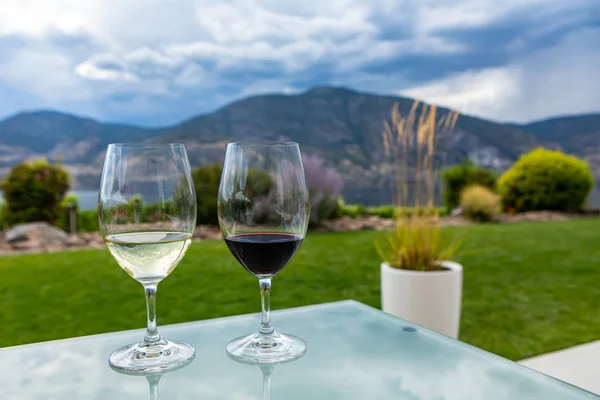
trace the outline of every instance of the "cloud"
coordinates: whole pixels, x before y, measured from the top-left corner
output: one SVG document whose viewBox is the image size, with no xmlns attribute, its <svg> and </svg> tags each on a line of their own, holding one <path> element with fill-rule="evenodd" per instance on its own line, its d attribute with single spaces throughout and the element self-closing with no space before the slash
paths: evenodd
<svg viewBox="0 0 600 400">
<path fill-rule="evenodd" d="M 600 98 L 585 88 L 597 88 L 600 77 L 593 70 L 598 56 L 593 44 L 600 15 L 600 5 L 594 0 L 378 0 L 370 2 L 351 0 L 284 2 L 276 0 L 157 0 L 152 2 L 107 0 L 5 0 L 0 18 L 0 52 L 4 57 L 0 70 L 0 97 L 10 94 L 15 102 L 0 102 L 0 116 L 28 108 L 55 108 L 104 119 L 147 124 L 170 124 L 199 113 L 210 111 L 240 97 L 268 91 L 294 93 L 316 85 L 335 84 L 375 92 L 407 94 L 459 108 L 463 111 L 502 120 L 526 120 L 553 114 L 600 110 Z M 561 95 L 551 94 L 556 89 Z"/>
<path fill-rule="evenodd" d="M 35 37 L 42 37 L 50 30 L 55 29 L 62 32 L 76 32 L 85 29 L 89 20 L 88 18 L 93 16 L 90 12 L 90 1 L 65 0 L 53 1 L 17 0 L 4 0 L 2 4 L 2 13 L 0 13 L 0 35 L 17 34 L 24 34 Z"/>
<path fill-rule="evenodd" d="M 399 94 L 420 99 L 437 104 L 453 108 L 459 111 L 479 115 L 493 116 L 494 112 L 498 109 L 498 103 L 503 104 L 512 101 L 519 91 L 520 72 L 518 68 L 503 67 L 475 71 L 471 70 L 452 75 L 439 81 L 434 81 L 418 87 L 402 91 Z"/>
<path fill-rule="evenodd" d="M 311 14 L 307 15 L 289 13 L 270 9 L 253 0 L 242 0 L 233 2 L 218 4 L 213 3 L 208 7 L 198 7 L 197 12 L 197 18 L 200 25 L 204 27 L 214 40 L 220 43 L 245 43 L 262 40 L 286 41 L 313 38 L 319 38 L 340 39 L 375 33 L 377 29 L 366 17 L 368 10 L 365 6 L 356 4 L 340 13 L 329 12 L 325 11 L 324 15 Z"/>
<path fill-rule="evenodd" d="M 454 108 L 466 113 L 504 121 L 525 122 L 560 115 L 596 112 L 600 111 L 600 79 L 594 76 L 600 61 L 600 50 L 597 45 L 600 34 L 600 28 L 584 28 L 567 35 L 555 45 L 524 56 L 505 66 L 474 71 L 470 70 L 456 74 L 406 90 L 400 91 L 402 95 L 421 98 L 427 101 Z"/>
<path fill-rule="evenodd" d="M 0 64 L 0 76 L 16 90 L 33 95 L 50 102 L 55 99 L 58 92 L 63 99 L 78 99 L 82 93 L 77 93 L 80 88 L 76 78 L 71 72 L 73 65 L 72 61 L 65 55 L 53 52 L 51 48 L 37 47 L 39 48 L 27 48 L 19 51 L 7 62 Z"/>
<path fill-rule="evenodd" d="M 127 82 L 139 82 L 139 78 L 134 74 L 126 70 L 126 65 L 120 60 L 116 59 L 110 55 L 105 56 L 97 56 L 80 64 L 75 67 L 75 73 L 84 78 L 94 80 L 116 81 Z"/>
<path fill-rule="evenodd" d="M 458 2 L 453 0 L 440 0 L 438 1 L 423 1 L 417 12 L 418 23 L 416 28 L 423 32 L 434 32 L 444 30 L 472 28 L 484 27 L 506 18 L 525 14 L 530 12 L 543 13 L 559 11 L 563 13 L 567 9 L 585 7 L 589 2 L 577 0 L 568 5 L 562 0 L 467 0 Z"/>
</svg>

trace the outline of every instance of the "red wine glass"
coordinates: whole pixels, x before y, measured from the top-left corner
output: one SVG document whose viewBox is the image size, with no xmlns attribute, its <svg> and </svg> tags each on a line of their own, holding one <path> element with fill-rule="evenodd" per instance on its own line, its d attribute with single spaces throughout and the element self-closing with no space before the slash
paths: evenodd
<svg viewBox="0 0 600 400">
<path fill-rule="evenodd" d="M 258 278 L 261 292 L 262 320 L 257 332 L 250 335 L 237 338 L 228 343 L 227 352 L 230 357 L 246 362 L 265 363 L 276 363 L 292 360 L 302 356 L 306 350 L 306 343 L 298 337 L 277 332 L 270 321 L 270 294 L 272 278 L 280 272 L 294 256 L 306 235 L 309 219 L 309 195 L 305 180 L 300 150 L 297 143 L 287 142 L 259 142 L 255 143 L 232 143 L 228 145 L 220 185 L 218 198 L 219 224 L 226 243 L 233 255 L 246 270 Z"/>
</svg>

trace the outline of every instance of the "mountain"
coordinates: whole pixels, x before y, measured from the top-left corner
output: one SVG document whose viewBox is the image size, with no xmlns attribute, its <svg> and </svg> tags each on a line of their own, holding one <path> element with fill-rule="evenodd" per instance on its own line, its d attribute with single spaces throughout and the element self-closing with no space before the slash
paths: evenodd
<svg viewBox="0 0 600 400">
<path fill-rule="evenodd" d="M 108 143 L 127 141 L 179 141 L 185 143 L 193 166 L 222 160 L 227 142 L 235 140 L 289 140 L 299 142 L 305 152 L 320 154 L 341 172 L 346 182 L 345 197 L 348 202 L 376 203 L 389 201 L 389 195 L 384 188 L 390 179 L 389 173 L 383 173 L 382 163 L 384 152 L 382 137 L 383 123 L 389 119 L 392 106 L 397 103 L 402 113 L 407 115 L 415 100 L 407 98 L 364 93 L 344 88 L 330 87 L 317 87 L 303 93 L 291 95 L 272 94 L 249 97 L 229 104 L 212 113 L 198 116 L 171 127 L 148 129 L 125 125 L 103 123 L 89 119 L 49 111 L 22 113 L 0 122 L 0 174 L 7 171 L 8 167 L 25 158 L 40 156 L 54 157 L 60 155 L 76 178 L 75 183 L 80 188 L 97 188 L 104 150 Z M 549 146 L 589 158 L 597 176 L 600 180 L 600 115 L 586 115 L 551 119 L 523 125 L 499 123 L 462 114 L 457 121 L 456 128 L 441 144 L 446 165 L 469 158 L 481 165 L 499 169 L 507 168 L 523 153 L 537 146 Z M 451 111 L 445 108 L 438 108 L 438 116 L 444 116 Z"/>
<path fill-rule="evenodd" d="M 76 179 L 75 183 L 79 186 L 97 186 L 98 178 L 103 159 L 99 157 L 109 143 L 118 142 L 128 142 L 144 140 L 160 135 L 160 130 L 146 129 L 133 126 L 103 123 L 90 119 L 52 111 L 38 111 L 36 112 L 24 112 L 0 121 L 0 173 L 5 171 L 14 164 L 26 158 L 46 157 L 51 159 L 60 158 L 65 162 Z"/>
<path fill-rule="evenodd" d="M 402 113 L 407 115 L 415 99 L 362 93 L 343 88 L 318 87 L 298 95 L 264 95 L 251 97 L 235 102 L 212 113 L 191 119 L 164 131 L 164 137 L 184 141 L 203 139 L 215 139 L 220 135 L 233 140 L 251 139 L 298 141 L 304 148 L 322 153 L 333 160 L 347 160 L 365 167 L 380 159 L 383 152 L 382 132 L 384 121 L 389 119 L 392 106 L 397 102 Z M 457 123 L 454 142 L 450 148 L 451 161 L 470 156 L 488 164 L 500 167 L 509 164 L 521 153 L 539 144 L 534 137 L 516 126 L 500 124 L 468 116 L 461 116 Z M 445 115 L 451 110 L 438 108 L 439 116 Z"/>
<path fill-rule="evenodd" d="M 391 175 L 382 173 L 381 162 L 384 157 L 382 134 L 384 121 L 389 120 L 392 107 L 397 103 L 402 114 L 408 114 L 415 100 L 407 98 L 363 93 L 343 88 L 318 87 L 300 94 L 294 95 L 271 94 L 250 97 L 228 105 L 210 114 L 198 116 L 162 132 L 161 138 L 185 143 L 192 159 L 197 164 L 222 159 L 224 148 L 227 141 L 250 139 L 297 141 L 305 152 L 318 153 L 338 168 L 346 182 L 345 199 L 350 202 L 373 203 L 390 201 L 389 191 L 382 188 L 389 187 Z M 501 124 L 469 116 L 460 116 L 450 141 L 445 142 L 444 151 L 445 163 L 452 164 L 469 157 L 480 164 L 495 168 L 507 168 L 522 153 L 540 145 L 537 139 L 517 126 Z M 209 143 L 223 150 L 219 153 L 213 146 L 208 153 L 204 147 Z M 439 117 L 449 114 L 450 110 L 438 108 Z M 218 156 L 211 159 L 207 153 Z"/>
<path fill-rule="evenodd" d="M 580 157 L 587 159 L 595 176 L 596 182 L 600 182 L 600 114 L 588 114 L 584 115 L 568 116 L 548 119 L 519 126 L 525 131 L 529 132 L 546 147 L 555 148 L 568 153 L 574 154 Z M 598 184 L 592 193 L 591 204 L 600 205 L 600 189 Z"/>
<path fill-rule="evenodd" d="M 553 143 L 559 146 L 566 151 L 583 155 L 595 154 L 600 152 L 600 114 L 583 115 L 553 118 L 520 126 L 522 129 L 533 134 L 539 140 L 545 143 Z"/>
</svg>

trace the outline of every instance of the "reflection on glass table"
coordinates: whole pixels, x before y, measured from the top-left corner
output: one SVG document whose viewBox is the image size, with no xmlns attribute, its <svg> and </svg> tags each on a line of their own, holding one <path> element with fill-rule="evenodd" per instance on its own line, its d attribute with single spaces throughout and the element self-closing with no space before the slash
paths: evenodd
<svg viewBox="0 0 600 400">
<path fill-rule="evenodd" d="M 270 382 L 270 395 L 272 400 L 349 400 L 380 399 L 425 400 L 513 400 L 517 399 L 572 400 L 600 399 L 599 397 L 476 348 L 440 335 L 353 301 L 347 301 L 273 312 L 273 319 L 280 328 L 297 334 L 307 341 L 308 351 L 300 360 L 276 367 Z M 108 367 L 108 357 L 117 345 L 139 337 L 140 331 L 136 330 L 0 349 L 0 398 L 4 400 L 107 400 L 148 400 L 148 385 L 146 380 L 117 374 Z M 263 398 L 263 384 L 255 367 L 236 363 L 227 357 L 224 349 L 228 341 L 253 329 L 261 317 L 255 314 L 166 326 L 162 329 L 169 338 L 189 343 L 197 349 L 196 358 L 186 368 L 167 374 L 160 382 L 160 396 L 165 399 L 180 400 L 193 398 L 222 400 L 229 399 L 259 400 Z"/>
<path fill-rule="evenodd" d="M 183 363 L 173 368 L 162 371 L 157 372 L 153 371 L 149 372 L 143 371 L 130 371 L 114 368 L 111 364 L 111 368 L 116 372 L 120 374 L 137 377 L 145 377 L 148 383 L 150 395 L 150 400 L 159 400 L 159 383 L 163 375 L 174 372 L 175 371 L 184 368 L 188 365 L 194 360 L 194 356 L 188 359 Z"/>
<path fill-rule="evenodd" d="M 303 357 L 307 353 L 305 352 L 294 358 L 294 359 L 276 362 L 267 363 L 261 362 L 253 362 L 245 361 L 237 357 L 233 357 L 228 352 L 228 356 L 235 362 L 240 364 L 244 364 L 256 367 L 260 369 L 262 374 L 263 388 L 263 400 L 271 400 L 271 377 L 276 366 L 283 364 L 288 364 L 296 361 Z"/>
</svg>

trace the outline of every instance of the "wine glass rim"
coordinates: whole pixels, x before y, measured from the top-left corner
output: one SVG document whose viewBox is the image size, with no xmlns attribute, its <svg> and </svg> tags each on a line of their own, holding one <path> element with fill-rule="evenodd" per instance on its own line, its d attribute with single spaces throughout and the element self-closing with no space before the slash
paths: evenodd
<svg viewBox="0 0 600 400">
<path fill-rule="evenodd" d="M 113 143 L 109 144 L 109 147 L 120 147 L 143 148 L 155 148 L 170 147 L 168 148 L 175 147 L 184 147 L 184 144 L 180 143 L 131 143 L 125 142 L 127 143 Z"/>
<path fill-rule="evenodd" d="M 286 141 L 240 141 L 236 142 L 229 143 L 230 146 L 247 147 L 291 147 L 298 146 L 298 142 Z"/>
</svg>

